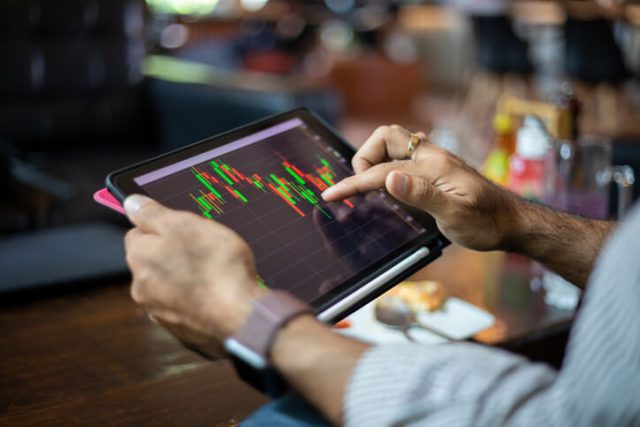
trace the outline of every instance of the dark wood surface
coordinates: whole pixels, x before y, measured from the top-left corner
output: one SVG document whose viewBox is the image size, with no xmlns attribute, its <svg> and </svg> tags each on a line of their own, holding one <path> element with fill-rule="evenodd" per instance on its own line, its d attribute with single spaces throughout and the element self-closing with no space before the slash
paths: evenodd
<svg viewBox="0 0 640 427">
<path fill-rule="evenodd" d="M 127 282 L 120 282 L 99 287 L 10 305 L 0 309 L 0 425 L 133 425 L 230 426 L 236 424 L 267 400 L 238 379 L 227 361 L 207 361 L 185 349 L 163 330 L 151 322 L 130 300 Z M 531 290 L 531 263 L 521 258 L 499 253 L 481 254 L 453 246 L 446 250 L 443 257 L 416 274 L 415 278 L 442 280 L 452 294 L 485 308 L 497 317 L 496 325 L 475 337 L 479 342 L 501 344 L 539 334 L 559 325 L 568 325 L 574 314 L 553 309 L 544 303 L 542 291 Z"/>
<path fill-rule="evenodd" d="M 228 361 L 207 361 L 185 349 L 164 331 L 151 322 L 130 300 L 127 282 L 4 308 L 0 314 L 0 425 L 133 425 L 232 426 L 265 401 L 261 395 L 238 380 Z"/>
</svg>

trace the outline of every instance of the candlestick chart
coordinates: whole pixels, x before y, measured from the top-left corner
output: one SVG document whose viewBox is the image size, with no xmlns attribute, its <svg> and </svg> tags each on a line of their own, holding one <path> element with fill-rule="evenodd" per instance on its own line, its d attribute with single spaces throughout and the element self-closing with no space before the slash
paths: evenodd
<svg viewBox="0 0 640 427">
<path fill-rule="evenodd" d="M 205 166 L 195 166 L 190 169 L 193 175 L 203 186 L 196 191 L 189 194 L 202 215 L 210 219 L 223 214 L 226 206 L 231 203 L 242 204 L 250 203 L 255 198 L 270 195 L 290 207 L 293 212 L 303 218 L 307 215 L 301 208 L 301 204 L 317 209 L 328 218 L 332 218 L 331 214 L 319 205 L 320 193 L 335 184 L 336 173 L 327 159 L 323 157 L 317 156 L 318 164 L 313 171 L 306 172 L 283 158 L 280 162 L 281 169 L 270 173 L 265 176 L 255 173 L 242 172 L 237 168 L 217 159 L 212 160 Z M 355 207 L 352 201 L 346 199 L 342 202 L 351 209 Z"/>
</svg>

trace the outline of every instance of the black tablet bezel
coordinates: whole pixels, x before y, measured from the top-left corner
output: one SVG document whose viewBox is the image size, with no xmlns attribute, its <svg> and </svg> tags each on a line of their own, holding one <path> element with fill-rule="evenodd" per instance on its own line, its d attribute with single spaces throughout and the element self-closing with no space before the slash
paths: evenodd
<svg viewBox="0 0 640 427">
<path fill-rule="evenodd" d="M 147 194 L 143 188 L 135 183 L 134 178 L 226 144 L 273 126 L 290 119 L 299 118 L 333 148 L 350 161 L 356 150 L 324 121 L 306 108 L 299 108 L 294 110 L 266 118 L 239 128 L 199 141 L 187 146 L 111 173 L 106 177 L 106 187 L 121 203 L 130 194 Z M 373 277 L 390 268 L 398 261 L 422 247 L 427 247 L 433 252 L 429 259 L 433 259 L 448 242 L 438 229 L 433 218 L 425 212 L 411 208 L 398 202 L 398 205 L 413 217 L 415 221 L 423 225 L 427 232 L 415 238 L 386 256 L 374 265 L 362 271 L 347 281 L 312 301 L 306 301 L 319 312 L 331 306 L 336 301 L 358 289 L 365 284 Z M 429 261 L 425 260 L 422 266 Z"/>
</svg>

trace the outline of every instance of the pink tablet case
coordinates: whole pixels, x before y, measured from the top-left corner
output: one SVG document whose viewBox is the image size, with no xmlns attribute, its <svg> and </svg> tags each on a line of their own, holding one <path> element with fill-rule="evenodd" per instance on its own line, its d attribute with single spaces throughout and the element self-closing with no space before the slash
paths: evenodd
<svg viewBox="0 0 640 427">
<path fill-rule="evenodd" d="M 105 188 L 104 188 L 95 192 L 93 197 L 96 202 L 122 214 L 126 214 L 124 209 L 118 200 Z"/>
</svg>

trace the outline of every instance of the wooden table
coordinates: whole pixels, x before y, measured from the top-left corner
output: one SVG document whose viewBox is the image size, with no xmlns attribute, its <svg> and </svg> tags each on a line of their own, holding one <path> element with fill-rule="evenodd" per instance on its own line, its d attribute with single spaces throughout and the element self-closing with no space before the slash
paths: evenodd
<svg viewBox="0 0 640 427">
<path fill-rule="evenodd" d="M 68 294 L 12 304 L 0 309 L 0 425 L 133 425 L 228 426 L 235 425 L 267 400 L 238 379 L 227 361 L 209 362 L 186 350 L 163 330 L 154 324 L 130 301 L 128 283 L 121 281 Z M 530 288 L 531 263 L 520 258 L 500 253 L 480 254 L 451 245 L 439 260 L 417 273 L 415 278 L 441 279 L 453 294 L 487 309 L 497 317 L 496 325 L 475 337 L 479 342 L 506 345 L 534 336 L 540 337 L 560 327 L 567 329 L 574 314 L 553 309 L 544 303 L 542 292 Z"/>
<path fill-rule="evenodd" d="M 258 393 L 238 380 L 228 361 L 209 362 L 185 349 L 163 330 L 154 324 L 134 305 L 129 296 L 128 283 L 115 284 L 69 295 L 4 308 L 0 314 L 0 425 L 12 426 L 27 425 L 188 425 L 227 426 L 234 425 L 266 400 Z"/>
</svg>

